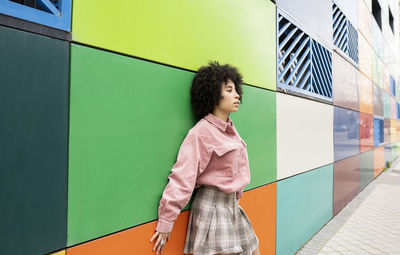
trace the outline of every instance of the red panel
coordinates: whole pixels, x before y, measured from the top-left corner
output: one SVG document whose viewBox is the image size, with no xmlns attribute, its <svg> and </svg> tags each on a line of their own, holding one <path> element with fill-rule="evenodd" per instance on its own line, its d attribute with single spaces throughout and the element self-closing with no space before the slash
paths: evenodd
<svg viewBox="0 0 400 255">
<path fill-rule="evenodd" d="M 380 146 L 382 147 L 375 148 L 374 151 L 374 178 L 377 176 L 384 170 L 385 166 L 384 148 L 384 146 Z"/>
<path fill-rule="evenodd" d="M 370 150 L 374 148 L 373 125 L 373 115 L 368 114 L 364 113 L 360 113 L 360 153 Z"/>
<path fill-rule="evenodd" d="M 359 193 L 360 189 L 360 157 L 361 156 L 357 155 L 334 163 L 334 180 L 333 204 L 333 215 L 335 215 L 346 205 Z"/>
<path fill-rule="evenodd" d="M 67 249 L 67 255 L 83 255 L 94 254 L 98 255 L 121 254 L 129 254 L 152 255 L 156 254 L 151 250 L 154 244 L 149 241 L 155 230 L 156 225 L 156 221 L 154 221 L 89 242 Z M 248 216 L 259 239 L 261 254 L 275 254 L 275 235 L 276 213 L 276 182 L 268 185 L 245 192 L 240 201 L 240 204 Z M 189 211 L 185 211 L 179 215 L 171 234 L 171 238 L 167 243 L 165 250 L 162 254 L 171 255 L 183 254 Z"/>
</svg>

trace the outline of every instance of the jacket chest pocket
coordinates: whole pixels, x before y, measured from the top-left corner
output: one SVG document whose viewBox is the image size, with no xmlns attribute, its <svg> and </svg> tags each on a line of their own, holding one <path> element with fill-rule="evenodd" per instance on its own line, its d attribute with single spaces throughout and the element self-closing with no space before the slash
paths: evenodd
<svg viewBox="0 0 400 255">
<path fill-rule="evenodd" d="M 239 144 L 231 143 L 233 144 L 225 144 L 214 148 L 215 156 L 212 162 L 210 162 L 214 165 L 212 167 L 217 171 L 216 175 L 231 176 L 235 176 L 237 172 L 238 167 L 239 153 L 239 149 L 241 145 Z"/>
</svg>

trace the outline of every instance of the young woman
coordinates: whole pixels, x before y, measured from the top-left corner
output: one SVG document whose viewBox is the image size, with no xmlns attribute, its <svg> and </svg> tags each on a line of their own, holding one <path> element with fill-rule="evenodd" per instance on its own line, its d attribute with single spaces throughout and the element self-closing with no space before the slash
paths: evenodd
<svg viewBox="0 0 400 255">
<path fill-rule="evenodd" d="M 165 188 L 159 206 L 158 213 L 159 217 L 155 233 L 150 241 L 156 240 L 153 250 L 157 254 L 163 251 L 178 214 L 186 206 L 192 195 L 193 191 L 197 188 L 191 206 L 184 251 L 185 254 L 203 255 L 226 254 L 259 255 L 258 240 L 248 218 L 238 202 L 242 195 L 244 187 L 250 183 L 250 175 L 246 145 L 237 132 L 230 118 L 229 114 L 237 111 L 242 99 L 242 77 L 236 68 L 229 65 L 221 65 L 217 62 L 210 62 L 209 66 L 201 67 L 194 78 L 191 89 L 191 101 L 194 112 L 202 119 L 189 131 L 180 148 L 177 159 L 169 176 L 169 182 Z"/>
</svg>

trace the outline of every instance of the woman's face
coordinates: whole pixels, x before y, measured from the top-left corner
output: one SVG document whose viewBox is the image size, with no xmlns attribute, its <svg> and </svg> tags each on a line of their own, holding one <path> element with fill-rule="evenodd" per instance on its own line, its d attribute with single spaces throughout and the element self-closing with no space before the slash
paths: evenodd
<svg viewBox="0 0 400 255">
<path fill-rule="evenodd" d="M 222 83 L 221 94 L 221 98 L 218 105 L 216 106 L 216 110 L 218 110 L 228 114 L 233 112 L 237 112 L 239 105 L 239 94 L 236 92 L 234 83 L 230 80 L 228 79 L 227 83 Z"/>
</svg>

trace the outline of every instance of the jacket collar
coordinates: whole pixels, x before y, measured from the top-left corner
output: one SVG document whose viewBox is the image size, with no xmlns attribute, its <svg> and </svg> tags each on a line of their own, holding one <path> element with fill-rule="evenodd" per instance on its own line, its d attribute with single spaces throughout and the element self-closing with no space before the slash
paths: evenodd
<svg viewBox="0 0 400 255">
<path fill-rule="evenodd" d="M 229 121 L 225 122 L 221 120 L 211 113 L 210 113 L 204 117 L 205 119 L 220 129 L 221 131 L 226 132 L 228 125 L 233 126 L 233 124 L 230 118 L 228 116 L 228 120 Z"/>
</svg>

